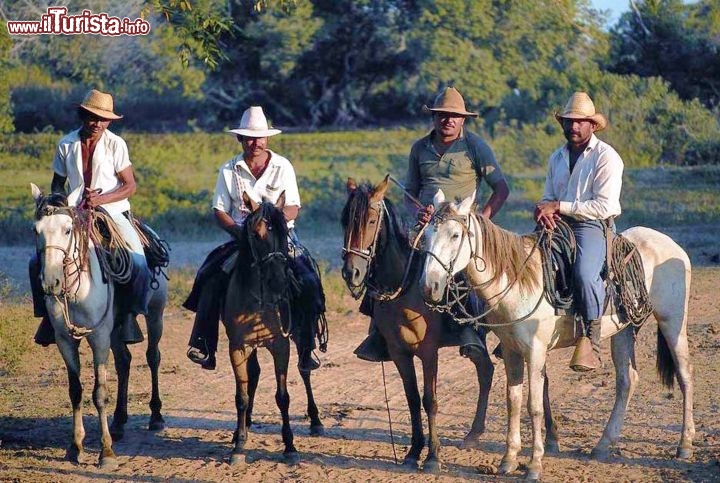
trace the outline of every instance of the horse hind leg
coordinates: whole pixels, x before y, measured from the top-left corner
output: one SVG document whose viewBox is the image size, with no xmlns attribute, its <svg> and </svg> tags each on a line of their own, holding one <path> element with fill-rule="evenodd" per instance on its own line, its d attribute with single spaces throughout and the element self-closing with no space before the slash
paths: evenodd
<svg viewBox="0 0 720 483">
<path fill-rule="evenodd" d="M 480 437 L 484 434 L 487 409 L 494 372 L 494 367 L 487 352 L 471 351 L 470 358 L 475 366 L 479 390 L 474 419 L 470 430 L 464 439 L 461 448 L 467 449 L 472 448 L 476 449 L 480 447 Z"/>
<path fill-rule="evenodd" d="M 667 388 L 672 388 L 675 375 L 677 378 L 678 384 L 683 395 L 683 419 L 681 437 L 677 450 L 676 457 L 687 460 L 693 456 L 693 442 L 695 431 L 693 412 L 693 392 L 692 369 L 689 359 L 689 352 L 685 321 L 680 318 L 682 322 L 676 326 L 680 328 L 674 332 L 669 329 L 668 324 L 663 322 L 659 323 L 657 359 L 657 368 L 663 383 Z"/>
<path fill-rule="evenodd" d="M 545 443 L 545 450 L 546 454 L 551 454 L 556 455 L 560 453 L 559 441 L 557 425 L 552 414 L 552 409 L 550 404 L 549 391 L 549 378 L 547 374 L 547 366 L 543 369 L 544 375 L 543 398 L 544 419 L 546 432 Z"/>
<path fill-rule="evenodd" d="M 421 453 L 425 445 L 425 438 L 423 433 L 421 409 L 421 399 L 417 383 L 415 367 L 414 366 L 412 356 L 400 355 L 392 355 L 395 365 L 401 377 L 410 415 L 412 432 L 411 441 L 411 445 L 403 461 L 403 465 L 414 468 L 417 468 Z"/>
<path fill-rule="evenodd" d="M 110 429 L 110 433 L 114 441 L 119 441 L 123 439 L 124 435 L 124 427 L 128 420 L 127 406 L 129 379 L 129 373 L 132 359 L 132 355 L 124 342 L 120 340 L 119 331 L 113 329 L 112 336 L 112 348 L 115 368 L 118 380 L 117 392 L 115 409 Z"/>
<path fill-rule="evenodd" d="M 612 358 L 615 368 L 616 382 L 614 406 L 600 440 L 591 452 L 591 457 L 598 460 L 605 460 L 609 457 L 610 447 L 615 444 L 619 439 L 629 402 L 637 385 L 639 378 L 635 362 L 635 341 L 632 329 L 626 329 L 613 336 L 611 340 L 611 350 Z"/>
<path fill-rule="evenodd" d="M 307 400 L 307 414 L 310 420 L 310 436 L 321 436 L 325 433 L 323 424 L 319 417 L 319 412 L 314 397 L 311 381 L 311 372 L 299 371 L 301 377 L 303 381 L 305 388 Z"/>
<path fill-rule="evenodd" d="M 159 308 L 154 306 L 152 299 L 148 315 L 145 317 L 147 326 L 148 339 L 146 353 L 146 359 L 151 375 L 151 398 L 149 403 L 149 407 L 151 411 L 148 427 L 148 431 L 159 431 L 165 428 L 165 422 L 161 412 L 162 408 L 162 401 L 160 396 L 159 383 L 159 368 L 161 360 L 161 354 L 159 346 L 163 331 L 163 316 L 164 304 Z"/>
<path fill-rule="evenodd" d="M 247 424 L 247 412 L 250 400 L 248 392 L 248 358 L 254 349 L 246 347 L 230 349 L 230 358 L 232 365 L 236 382 L 235 404 L 237 416 L 236 427 L 232 440 L 234 444 L 230 459 L 231 467 L 245 462 L 244 447 L 248 437 Z"/>
</svg>

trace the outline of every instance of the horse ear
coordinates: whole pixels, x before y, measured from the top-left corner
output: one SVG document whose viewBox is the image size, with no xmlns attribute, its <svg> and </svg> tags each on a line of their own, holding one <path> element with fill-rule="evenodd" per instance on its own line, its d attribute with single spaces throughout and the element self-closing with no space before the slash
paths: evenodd
<svg viewBox="0 0 720 483">
<path fill-rule="evenodd" d="M 349 177 L 346 184 L 346 188 L 348 193 L 349 194 L 353 192 L 357 189 L 357 184 L 355 180 L 353 178 Z"/>
<path fill-rule="evenodd" d="M 280 210 L 284 209 L 286 198 L 284 189 L 278 198 L 274 206 Z"/>
<path fill-rule="evenodd" d="M 243 191 L 242 195 L 243 203 L 247 206 L 251 208 L 249 209 L 253 212 L 257 210 L 260 204 L 248 195 L 247 191 Z"/>
<path fill-rule="evenodd" d="M 445 201 L 445 197 L 444 193 L 441 188 L 436 193 L 433 198 L 433 205 L 436 210 L 439 208 L 440 204 L 441 204 Z"/>
<path fill-rule="evenodd" d="M 42 198 L 43 194 L 39 187 L 33 183 L 30 183 L 32 196 L 36 204 L 38 204 Z"/>
<path fill-rule="evenodd" d="M 372 202 L 376 202 L 382 199 L 386 192 L 389 187 L 389 173 L 374 189 L 370 199 Z"/>
<path fill-rule="evenodd" d="M 473 205 L 475 201 L 475 192 L 473 195 L 463 200 L 459 204 L 457 208 L 458 214 L 462 215 L 466 215 L 471 212 Z"/>
<path fill-rule="evenodd" d="M 67 198 L 67 202 L 68 206 L 78 206 L 82 196 L 83 189 L 83 185 L 80 185 L 70 193 Z"/>
</svg>

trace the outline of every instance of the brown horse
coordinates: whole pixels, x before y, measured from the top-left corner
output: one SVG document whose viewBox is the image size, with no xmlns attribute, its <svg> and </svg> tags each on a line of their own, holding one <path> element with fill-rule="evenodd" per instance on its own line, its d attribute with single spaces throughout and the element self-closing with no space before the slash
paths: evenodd
<svg viewBox="0 0 720 483">
<path fill-rule="evenodd" d="M 439 348 L 460 345 L 457 335 L 448 330 L 441 313 L 430 310 L 424 302 L 417 283 L 422 259 L 416 255 L 410 267 L 406 266 L 412 252 L 407 237 L 400 227 L 391 202 L 384 197 L 389 185 L 387 177 L 375 187 L 365 184 L 359 186 L 350 178 L 347 184 L 349 197 L 343 210 L 342 221 L 345 242 L 342 275 L 350 290 L 357 294 L 364 286 L 375 300 L 372 319 L 386 341 L 390 355 L 402 379 L 411 417 L 412 433 L 411 446 L 403 461 L 407 465 L 417 465 L 425 443 L 420 406 L 421 402 L 413 360 L 414 355 L 422 361 L 424 384 L 423 405 L 427 414 L 429 433 L 429 450 L 423 466 L 426 471 L 437 471 L 440 467 L 439 451 L 440 447 L 436 421 L 438 406 L 436 390 Z M 463 447 L 476 447 L 484 430 L 488 397 L 495 368 L 486 352 L 483 356 L 470 356 L 476 370 L 479 389 L 476 412 L 470 431 L 464 438 Z"/>
<path fill-rule="evenodd" d="M 289 316 L 291 274 L 288 262 L 287 226 L 283 216 L 284 194 L 280 196 L 276 206 L 268 202 L 256 203 L 244 194 L 244 203 L 253 209 L 244 222 L 239 242 L 239 256 L 231 273 L 223 313 L 223 322 L 228 337 L 230 358 L 236 381 L 236 394 L 237 426 L 232 440 L 235 444 L 231 457 L 231 464 L 241 463 L 243 449 L 248 437 L 248 418 L 257 381 L 251 382 L 253 374 L 249 373 L 257 363 L 255 353 L 258 347 L 265 347 L 272 354 L 277 387 L 275 398 L 282 415 L 282 438 L 285 446 L 284 455 L 292 461 L 298 458 L 289 421 L 289 407 L 290 399 L 287 387 L 287 378 L 290 350 L 289 335 L 292 322 Z"/>
</svg>

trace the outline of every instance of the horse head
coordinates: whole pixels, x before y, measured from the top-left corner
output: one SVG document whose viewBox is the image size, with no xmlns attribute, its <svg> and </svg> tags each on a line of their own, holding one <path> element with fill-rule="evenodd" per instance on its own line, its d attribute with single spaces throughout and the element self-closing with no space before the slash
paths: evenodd
<svg viewBox="0 0 720 483">
<path fill-rule="evenodd" d="M 245 203 L 252 210 L 244 221 L 240 252 L 251 254 L 248 260 L 251 277 L 250 281 L 251 285 L 249 292 L 253 294 L 256 300 L 264 304 L 274 305 L 286 298 L 289 279 L 288 252 L 288 228 L 283 212 L 285 201 L 285 194 L 283 191 L 275 205 L 266 200 L 258 202 L 250 198 L 247 193 L 243 193 L 243 199 Z"/>
<path fill-rule="evenodd" d="M 443 193 L 440 189 L 433 199 L 434 215 L 425 232 L 426 250 L 427 254 L 421 279 L 421 285 L 424 299 L 430 303 L 438 303 L 442 300 L 449 282 L 455 275 L 466 268 L 477 251 L 477 238 L 473 223 L 475 219 L 472 215 L 475 196 L 469 197 L 462 201 L 446 202 Z"/>
<path fill-rule="evenodd" d="M 47 295 L 59 295 L 67 291 L 68 285 L 69 265 L 77 261 L 82 254 L 78 250 L 78 240 L 75 222 L 75 209 L 73 205 L 79 198 L 82 188 L 77 189 L 67 197 L 63 194 L 55 193 L 45 196 L 35 184 L 31 184 L 32 195 L 35 202 L 35 227 L 36 246 L 41 269 L 41 281 L 43 289 Z"/>
<path fill-rule="evenodd" d="M 382 233 L 386 228 L 382 223 L 386 209 L 384 196 L 389 186 L 389 174 L 377 186 L 373 187 L 366 183 L 358 186 L 352 178 L 348 178 L 347 187 L 348 199 L 342 213 L 341 221 L 344 233 L 343 261 L 342 275 L 350 291 L 357 291 L 362 288 L 368 277 L 377 252 L 378 245 L 382 239 Z"/>
</svg>

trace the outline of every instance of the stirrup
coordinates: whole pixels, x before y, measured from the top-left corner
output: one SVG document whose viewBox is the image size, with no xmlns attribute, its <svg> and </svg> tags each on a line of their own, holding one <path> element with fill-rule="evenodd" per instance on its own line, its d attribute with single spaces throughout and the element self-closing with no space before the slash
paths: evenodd
<svg viewBox="0 0 720 483">
<path fill-rule="evenodd" d="M 308 359 L 304 361 L 305 357 L 300 357 L 297 365 L 299 372 L 308 372 L 308 373 L 321 367 L 321 364 L 319 359 L 313 350 L 307 349 L 305 350 L 309 352 L 309 356 L 306 356 Z M 305 356 L 304 352 L 302 356 Z"/>
</svg>

